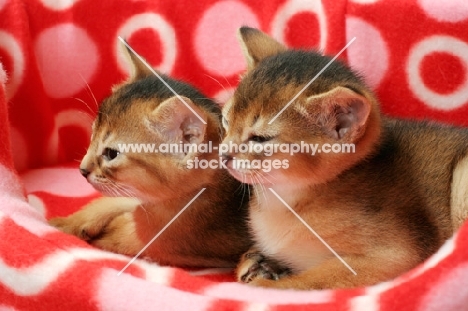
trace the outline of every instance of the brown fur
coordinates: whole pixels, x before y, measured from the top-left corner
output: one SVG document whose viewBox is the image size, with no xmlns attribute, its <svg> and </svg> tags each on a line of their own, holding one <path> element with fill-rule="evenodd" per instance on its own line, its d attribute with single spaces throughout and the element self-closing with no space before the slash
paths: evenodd
<svg viewBox="0 0 468 311">
<path fill-rule="evenodd" d="M 253 184 L 253 197 L 250 204 L 250 225 L 255 245 L 241 260 L 237 272 L 239 281 L 259 286 L 306 289 L 343 288 L 369 285 L 391 279 L 416 266 L 437 250 L 466 219 L 468 202 L 467 170 L 468 130 L 424 122 L 415 122 L 381 118 L 377 99 L 356 74 L 339 62 L 335 62 L 315 81 L 271 125 L 267 124 L 331 59 L 314 52 L 288 50 L 259 30 L 241 27 L 240 36 L 248 63 L 248 69 L 232 99 L 223 109 L 227 132 L 224 143 L 318 143 L 355 143 L 356 153 L 300 154 L 291 155 L 278 153 L 268 157 L 262 154 L 244 153 L 225 154 L 226 159 L 288 159 L 290 168 L 273 170 L 267 173 L 257 169 L 235 169 L 231 160 L 229 172 L 240 180 Z M 273 188 L 358 274 L 352 274 L 267 188 Z"/>
<path fill-rule="evenodd" d="M 81 172 L 93 186 L 104 194 L 118 197 L 99 199 L 69 217 L 52 219 L 50 223 L 64 231 L 75 235 L 102 249 L 134 256 L 203 188 L 207 188 L 149 247 L 142 255 L 161 264 L 188 267 L 234 267 L 241 254 L 247 250 L 250 244 L 245 222 L 246 218 L 248 197 L 241 192 L 241 185 L 223 169 L 187 169 L 187 161 L 196 157 L 200 159 L 217 159 L 217 152 L 209 153 L 118 153 L 118 143 L 153 143 L 157 145 L 164 143 L 204 143 L 210 141 L 217 147 L 223 135 L 220 119 L 220 110 L 217 105 L 193 88 L 181 82 L 162 76 L 206 122 L 206 126 L 147 69 L 145 65 L 132 54 L 127 54 L 133 67 L 132 76 L 129 81 L 114 87 L 113 94 L 103 101 L 94 124 L 92 141 L 80 167 Z M 137 198 L 121 198 L 121 196 Z"/>
</svg>

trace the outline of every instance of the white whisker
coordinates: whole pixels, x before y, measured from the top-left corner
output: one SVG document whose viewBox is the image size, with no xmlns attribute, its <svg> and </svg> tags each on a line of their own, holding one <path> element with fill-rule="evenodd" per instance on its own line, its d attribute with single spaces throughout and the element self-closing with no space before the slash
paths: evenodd
<svg viewBox="0 0 468 311">
<path fill-rule="evenodd" d="M 207 74 L 204 74 L 205 76 L 213 80 L 214 81 L 226 91 L 227 91 L 225 87 L 223 87 L 225 86 L 221 84 L 218 80 L 211 76 Z"/>
<path fill-rule="evenodd" d="M 95 96 L 90 87 L 90 86 L 81 74 L 80 75 L 80 76 L 84 83 L 85 83 L 90 94 L 94 100 L 96 107 L 97 110 L 99 107 L 98 101 L 97 100 Z"/>
<path fill-rule="evenodd" d="M 89 110 L 92 114 L 93 115 L 95 114 L 95 110 L 94 112 L 93 109 L 83 100 L 79 98 L 72 98 L 84 104 Z M 90 114 L 89 116 L 91 116 Z"/>
</svg>

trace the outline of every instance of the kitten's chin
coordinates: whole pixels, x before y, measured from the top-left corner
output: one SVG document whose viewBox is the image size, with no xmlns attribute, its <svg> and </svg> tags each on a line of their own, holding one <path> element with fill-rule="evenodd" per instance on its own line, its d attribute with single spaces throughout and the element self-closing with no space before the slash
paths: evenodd
<svg viewBox="0 0 468 311">
<path fill-rule="evenodd" d="M 228 167 L 228 170 L 231 175 L 232 176 L 239 181 L 246 184 L 254 185 L 259 184 L 270 185 L 272 184 L 271 179 L 270 177 L 267 178 L 263 176 L 263 174 L 258 172 L 247 170 L 239 171 L 239 170 Z"/>
<path fill-rule="evenodd" d="M 133 189 L 130 189 L 127 187 L 120 185 L 119 186 L 106 184 L 96 183 L 94 183 L 90 182 L 93 187 L 104 196 L 109 197 L 128 197 L 139 198 L 138 192 Z"/>
<path fill-rule="evenodd" d="M 95 189 L 99 192 L 104 196 L 109 197 L 120 197 L 125 196 L 114 190 L 112 190 L 100 185 L 93 185 L 94 189 Z"/>
</svg>

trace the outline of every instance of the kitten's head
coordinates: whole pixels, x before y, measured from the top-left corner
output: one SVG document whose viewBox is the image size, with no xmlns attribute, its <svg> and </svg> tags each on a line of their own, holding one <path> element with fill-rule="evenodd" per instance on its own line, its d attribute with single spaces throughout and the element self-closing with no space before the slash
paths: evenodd
<svg viewBox="0 0 468 311">
<path fill-rule="evenodd" d="M 231 100 L 223 107 L 223 124 L 226 130 L 225 144 L 242 144 L 261 145 L 270 150 L 277 144 L 277 152 L 270 156 L 255 151 L 246 153 L 236 152 L 227 153 L 224 157 L 247 160 L 256 165 L 236 165 L 235 161 L 230 161 L 228 166 L 231 173 L 236 178 L 250 183 L 275 184 L 306 183 L 321 183 L 333 178 L 362 159 L 371 152 L 380 135 L 380 116 L 377 100 L 354 72 L 339 61 L 334 61 L 322 72 L 331 59 L 313 51 L 290 50 L 257 29 L 244 27 L 239 30 L 240 39 L 248 65 L 248 69 Z M 355 144 L 355 153 L 318 153 L 313 156 L 308 153 L 297 153 L 293 155 L 282 152 L 294 147 L 290 144 L 312 144 L 324 152 L 333 147 L 337 150 L 343 144 Z M 268 163 L 272 164 L 275 159 L 277 168 L 267 172 Z M 252 160 L 260 160 L 261 168 L 256 163 Z"/>
<path fill-rule="evenodd" d="M 155 200 L 169 198 L 189 187 L 196 187 L 208 173 L 200 174 L 195 170 L 185 169 L 186 162 L 196 156 L 206 157 L 211 155 L 199 154 L 190 149 L 185 153 L 173 149 L 172 152 L 152 152 L 151 150 L 123 149 L 124 145 L 130 148 L 130 144 L 137 148 L 145 147 L 159 149 L 162 144 L 199 144 L 209 140 L 219 142 L 222 132 L 219 107 L 192 87 L 184 83 L 162 76 L 166 83 L 170 85 L 180 97 L 175 96 L 146 66 L 140 59 L 125 49 L 126 56 L 132 68 L 131 76 L 128 81 L 113 88 L 112 94 L 102 102 L 93 125 L 93 132 L 90 145 L 80 165 L 80 171 L 97 190 L 108 196 L 133 196 L 143 200 Z"/>
</svg>

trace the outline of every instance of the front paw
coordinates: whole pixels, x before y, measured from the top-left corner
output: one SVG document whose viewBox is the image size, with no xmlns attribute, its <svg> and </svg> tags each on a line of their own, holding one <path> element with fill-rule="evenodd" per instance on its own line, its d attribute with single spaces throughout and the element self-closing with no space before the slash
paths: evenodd
<svg viewBox="0 0 468 311">
<path fill-rule="evenodd" d="M 49 220 L 49 224 L 66 233 L 74 235 L 83 240 L 88 241 L 94 240 L 99 238 L 104 234 L 106 234 L 107 228 L 113 220 L 123 214 L 132 213 L 141 203 L 138 199 L 123 197 L 101 197 L 91 202 L 85 206 L 79 211 L 67 217 L 60 217 Z"/>
<path fill-rule="evenodd" d="M 59 230 L 65 233 L 73 235 L 81 239 L 81 240 L 88 241 L 92 240 L 101 234 L 105 226 L 105 225 L 87 222 L 84 220 L 73 216 L 66 217 L 60 217 L 49 219 L 48 223 Z"/>
<path fill-rule="evenodd" d="M 97 218 L 83 217 L 83 214 L 76 214 L 63 218 L 56 218 L 49 220 L 49 224 L 66 233 L 76 236 L 97 248 L 117 253 L 132 255 L 139 251 L 143 247 L 135 234 L 136 230 L 131 211 L 113 217 L 101 218 L 98 222 Z"/>
<path fill-rule="evenodd" d="M 288 271 L 290 270 L 280 267 L 280 265 L 273 261 L 268 259 L 260 253 L 254 252 L 247 252 L 243 257 L 238 267 L 237 271 L 238 281 L 245 283 L 254 283 L 254 280 L 258 279 L 277 280 L 290 272 Z"/>
</svg>

